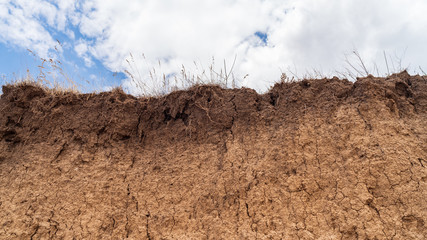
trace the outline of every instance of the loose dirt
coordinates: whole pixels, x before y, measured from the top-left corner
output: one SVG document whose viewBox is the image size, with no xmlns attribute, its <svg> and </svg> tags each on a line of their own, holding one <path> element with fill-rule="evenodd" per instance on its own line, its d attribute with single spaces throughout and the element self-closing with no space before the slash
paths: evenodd
<svg viewBox="0 0 427 240">
<path fill-rule="evenodd" d="M 135 98 L 118 90 L 96 94 L 61 93 L 30 85 L 5 85 L 0 100 L 0 239 L 427 239 L 427 77 L 409 75 L 403 72 L 386 78 L 369 77 L 358 79 L 355 83 L 335 78 L 276 84 L 269 92 L 261 95 L 250 89 L 225 89 L 215 86 L 198 86 L 157 98 Z"/>
</svg>

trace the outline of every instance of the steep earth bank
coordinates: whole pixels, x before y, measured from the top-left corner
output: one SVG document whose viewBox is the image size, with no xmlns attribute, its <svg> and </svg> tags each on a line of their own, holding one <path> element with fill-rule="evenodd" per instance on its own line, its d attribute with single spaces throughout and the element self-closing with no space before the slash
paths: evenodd
<svg viewBox="0 0 427 240">
<path fill-rule="evenodd" d="M 30 85 L 4 86 L 0 102 L 0 239 L 314 239 L 427 239 L 427 77 L 409 75 L 404 72 L 386 78 L 366 77 L 353 83 L 335 78 L 276 84 L 268 93 L 261 95 L 250 89 L 222 89 L 216 86 L 198 86 L 157 98 L 135 98 L 118 90 L 96 94 L 59 93 Z"/>
</svg>

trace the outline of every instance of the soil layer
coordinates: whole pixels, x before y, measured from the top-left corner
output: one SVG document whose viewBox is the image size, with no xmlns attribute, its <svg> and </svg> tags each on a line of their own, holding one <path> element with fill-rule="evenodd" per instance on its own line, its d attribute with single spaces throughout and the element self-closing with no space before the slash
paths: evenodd
<svg viewBox="0 0 427 240">
<path fill-rule="evenodd" d="M 427 239 L 427 82 L 425 77 L 409 75 L 403 72 L 386 78 L 366 77 L 353 82 L 335 78 L 276 84 L 269 92 L 261 95 L 250 89 L 223 89 L 217 86 L 198 86 L 157 98 L 136 98 L 118 90 L 96 94 L 61 93 L 26 84 L 4 86 L 0 101 L 0 239 Z"/>
</svg>

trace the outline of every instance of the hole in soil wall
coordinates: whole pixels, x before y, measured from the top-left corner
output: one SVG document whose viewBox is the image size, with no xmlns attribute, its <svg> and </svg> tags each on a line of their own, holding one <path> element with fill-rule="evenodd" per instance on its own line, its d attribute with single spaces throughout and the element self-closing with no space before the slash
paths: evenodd
<svg viewBox="0 0 427 240">
<path fill-rule="evenodd" d="M 276 106 L 278 97 L 277 95 L 270 95 L 270 103 L 272 106 Z"/>
</svg>

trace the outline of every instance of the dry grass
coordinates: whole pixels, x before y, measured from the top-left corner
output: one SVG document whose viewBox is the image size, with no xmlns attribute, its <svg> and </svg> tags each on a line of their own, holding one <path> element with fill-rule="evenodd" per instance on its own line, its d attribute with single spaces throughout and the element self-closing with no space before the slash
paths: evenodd
<svg viewBox="0 0 427 240">
<path fill-rule="evenodd" d="M 39 71 L 38 75 L 34 78 L 32 78 L 28 70 L 27 73 L 27 77 L 21 81 L 26 82 L 32 82 L 38 85 L 43 86 L 58 92 L 79 92 L 79 87 L 77 83 L 73 79 L 69 77 L 64 68 L 61 61 L 57 59 L 51 58 L 47 59 L 39 57 L 40 63 L 37 67 Z M 32 55 L 37 60 L 38 56 L 29 49 L 28 50 Z M 55 50 L 58 51 L 56 47 L 55 46 Z"/>
<path fill-rule="evenodd" d="M 393 56 L 385 51 L 383 51 L 383 64 L 385 69 L 381 71 L 379 67 L 377 62 L 372 63 L 369 67 L 357 49 L 355 49 L 349 54 L 345 55 L 345 70 L 340 72 L 336 72 L 338 77 L 347 79 L 355 81 L 360 77 L 365 77 L 369 75 L 374 75 L 378 77 L 386 77 L 390 76 L 394 73 L 398 73 L 409 69 L 409 66 L 403 66 L 403 60 L 406 54 L 406 50 L 400 55 L 395 54 Z"/>
<path fill-rule="evenodd" d="M 378 77 L 386 77 L 390 76 L 394 73 L 399 73 L 409 69 L 409 67 L 403 65 L 403 60 L 405 55 L 405 51 L 400 55 L 394 54 L 394 56 L 383 51 L 383 70 L 381 71 L 376 62 L 368 65 L 366 61 L 356 48 L 350 53 L 344 55 L 344 63 L 343 70 L 334 72 L 334 75 L 341 79 L 347 79 L 351 81 L 355 81 L 361 77 L 365 77 L 369 75 L 374 75 Z M 288 67 L 286 72 L 282 71 L 280 82 L 287 82 L 300 81 L 306 79 L 320 79 L 334 76 L 324 74 L 321 70 L 316 69 L 312 69 L 303 73 L 302 75 L 298 74 L 295 66 L 293 70 Z M 415 74 L 420 74 L 425 76 L 426 74 L 420 66 L 418 71 L 414 71 Z M 286 76 L 288 72 L 291 77 Z"/>
<path fill-rule="evenodd" d="M 179 73 L 165 75 L 160 59 L 155 66 L 149 64 L 144 54 L 139 55 L 136 59 L 131 52 L 126 62 L 128 67 L 124 72 L 129 78 L 131 82 L 131 86 L 117 86 L 127 93 L 137 93 L 136 95 L 143 97 L 162 96 L 177 90 L 184 90 L 199 85 L 217 85 L 223 88 L 234 88 L 241 87 L 241 83 L 249 75 L 247 74 L 241 79 L 236 78 L 234 72 L 237 57 L 236 55 L 230 65 L 224 59 L 218 68 L 214 58 L 212 58 L 208 67 L 204 67 L 202 63 L 194 61 L 190 69 L 182 64 Z M 4 76 L 0 76 L 1 85 L 10 84 L 30 84 L 42 87 L 49 91 L 59 93 L 72 92 L 77 93 L 81 92 L 82 86 L 76 83 L 66 72 L 61 61 L 54 58 L 39 58 L 32 50 L 27 51 L 39 62 L 38 67 L 38 74 L 34 76 L 27 70 L 26 75 L 9 80 Z M 344 65 L 344 70 L 335 72 L 337 77 L 350 80 L 355 81 L 360 77 L 364 77 L 371 74 L 380 77 L 389 77 L 392 73 L 401 72 L 408 69 L 402 66 L 402 59 L 404 55 L 393 57 L 385 52 L 383 52 L 386 74 L 381 74 L 376 63 L 368 66 L 362 56 L 357 50 L 353 50 L 350 54 L 345 55 Z M 279 82 L 284 83 L 289 83 L 299 81 L 305 79 L 319 79 L 328 77 L 322 71 L 315 69 L 311 69 L 311 71 L 306 71 L 303 75 L 299 75 L 295 66 L 294 70 L 288 68 L 286 73 L 282 71 Z M 96 88 L 90 92 L 101 92 L 104 86 L 96 86 L 92 83 Z M 420 65 L 419 69 L 424 78 L 427 75 Z M 56 48 L 57 56 L 61 56 Z M 146 69 L 141 66 L 145 63 Z"/>
<path fill-rule="evenodd" d="M 34 60 L 37 64 L 37 74 L 32 74 L 28 68 L 25 75 L 26 76 L 15 76 L 11 79 L 7 79 L 6 76 L 2 76 L 1 80 L 2 85 L 12 84 L 15 85 L 32 85 L 44 88 L 47 91 L 57 94 L 69 92 L 80 93 L 81 86 L 74 81 L 67 73 L 61 61 L 59 56 L 61 56 L 58 46 L 54 46 L 55 51 L 51 57 L 47 58 L 40 57 L 30 49 L 27 49 L 28 53 L 32 56 Z M 58 40 L 58 44 L 61 45 L 61 44 Z"/>
<path fill-rule="evenodd" d="M 161 60 L 156 66 L 151 66 L 147 64 L 148 76 L 144 76 L 140 71 L 141 67 L 133 55 L 131 53 L 126 61 L 129 68 L 123 71 L 130 79 L 133 86 L 138 89 L 127 89 L 123 86 L 116 86 L 111 89 L 119 88 L 127 93 L 138 92 L 140 97 L 162 96 L 173 91 L 187 89 L 197 85 L 218 85 L 224 88 L 236 88 L 240 84 L 233 73 L 237 55 L 234 59 L 230 67 L 229 67 L 224 59 L 222 69 L 216 72 L 215 60 L 213 57 L 210 65 L 206 70 L 201 63 L 194 62 L 193 70 L 188 70 L 183 64 L 179 73 L 167 76 L 163 73 Z M 78 85 L 67 73 L 64 69 L 62 62 L 53 57 L 48 59 L 39 57 L 32 51 L 28 49 L 28 51 L 38 63 L 37 68 L 38 72 L 36 76 L 27 69 L 25 76 L 16 77 L 12 79 L 6 79 L 6 76 L 1 76 L 0 80 L 2 85 L 12 84 L 17 85 L 33 85 L 44 88 L 47 91 L 55 93 L 62 93 L 69 92 L 80 93 L 81 85 Z M 142 53 L 143 60 L 147 63 L 145 57 Z M 97 88 L 102 89 L 102 85 Z"/>
<path fill-rule="evenodd" d="M 36 75 L 31 74 L 28 68 L 25 76 L 16 77 L 16 76 L 12 79 L 8 79 L 4 76 L 2 76 L 2 85 L 31 85 L 40 87 L 51 93 L 56 94 L 60 94 L 70 92 L 76 93 L 80 93 L 79 88 L 77 83 L 70 78 L 64 70 L 61 61 L 53 58 L 48 59 L 39 57 L 32 51 L 28 49 L 28 51 L 34 58 L 40 62 L 37 66 L 38 70 L 38 74 Z"/>
<path fill-rule="evenodd" d="M 234 69 L 237 57 L 236 55 L 230 67 L 224 59 L 223 65 L 218 71 L 215 64 L 215 60 L 213 57 L 207 71 L 204 67 L 202 63 L 193 62 L 192 70 L 188 70 L 185 65 L 181 65 L 180 71 L 181 72 L 167 75 L 162 71 L 162 64 L 160 59 L 155 66 L 150 67 L 149 63 L 148 65 L 144 54 L 140 55 L 144 63 L 146 63 L 148 75 L 141 74 L 139 66 L 143 63 L 138 63 L 133 54 L 131 53 L 126 61 L 129 68 L 124 71 L 131 80 L 134 87 L 138 89 L 139 95 L 144 97 L 151 96 L 161 96 L 177 90 L 183 90 L 198 85 L 218 85 L 224 88 L 234 88 L 239 87 L 241 81 L 236 78 L 234 73 Z M 248 76 L 246 75 L 242 80 Z M 131 89 L 125 89 L 129 91 Z"/>
</svg>

